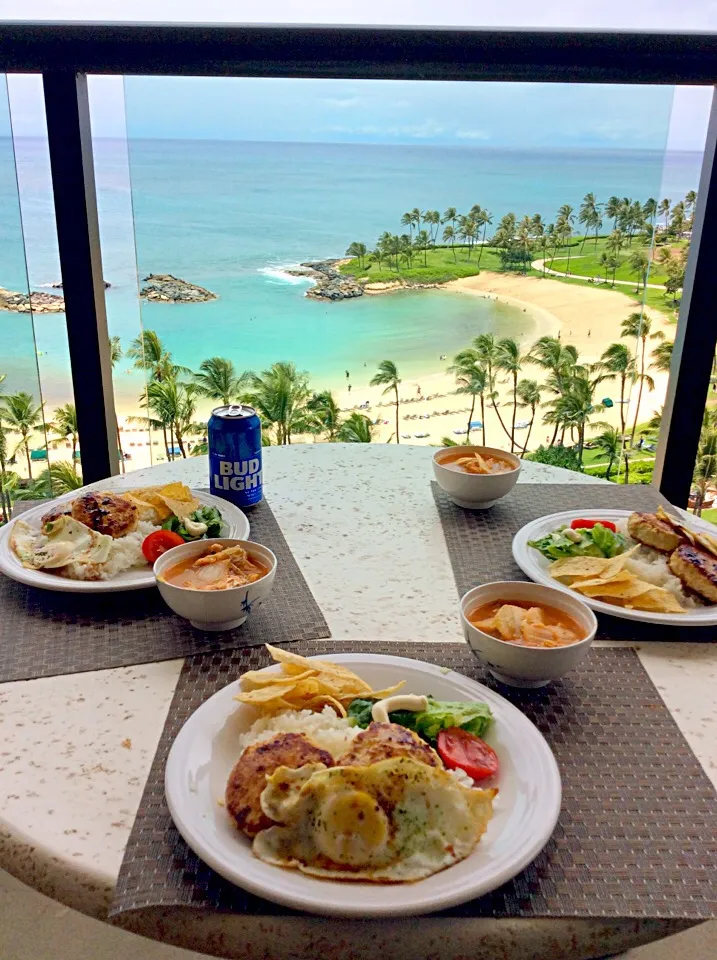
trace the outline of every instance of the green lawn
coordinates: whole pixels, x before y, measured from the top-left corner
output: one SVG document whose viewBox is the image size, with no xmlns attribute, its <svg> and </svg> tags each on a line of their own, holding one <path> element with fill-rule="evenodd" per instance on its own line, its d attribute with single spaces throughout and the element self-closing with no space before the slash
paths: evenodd
<svg viewBox="0 0 717 960">
<path fill-rule="evenodd" d="M 583 248 L 582 241 L 571 244 L 571 258 L 570 269 L 571 273 L 592 277 L 605 278 L 605 273 L 599 262 L 601 254 L 606 250 L 607 238 L 600 237 L 596 246 L 594 241 L 588 240 Z M 620 263 L 615 274 L 615 280 L 636 281 L 635 275 L 628 266 L 628 260 L 631 253 L 641 248 L 638 242 L 634 239 L 632 247 L 625 246 L 619 255 Z M 653 262 L 648 279 L 648 283 L 664 283 L 667 277 L 659 262 Z M 563 272 L 567 269 L 567 254 L 566 250 L 560 250 L 552 265 L 553 269 Z M 551 255 L 547 256 L 547 266 L 551 267 Z M 612 271 L 608 272 L 608 280 L 612 280 Z"/>
<path fill-rule="evenodd" d="M 409 283 L 444 283 L 454 279 L 477 275 L 481 270 L 504 272 L 497 249 L 484 246 L 478 267 L 479 250 L 475 247 L 469 257 L 464 247 L 455 246 L 455 254 L 449 247 L 438 247 L 427 250 L 425 260 L 422 252 L 417 252 L 410 268 L 402 261 L 397 269 L 385 261 L 380 265 L 366 258 L 362 266 L 356 258 L 340 266 L 340 272 L 373 282 L 386 282 L 400 280 Z M 670 296 L 666 299 L 662 290 L 647 288 L 645 299 L 646 305 L 663 312 L 671 321 L 676 321 L 677 311 Z M 605 238 L 599 238 L 596 255 L 594 251 L 594 243 L 586 242 L 585 251 L 592 251 L 586 259 L 571 261 L 571 272 L 578 269 L 578 264 L 594 262 L 595 274 L 589 269 L 579 269 L 587 276 L 599 274 L 596 262 L 605 243 Z M 643 292 L 635 296 L 633 286 L 617 286 L 613 289 L 635 298 L 636 310 L 643 301 Z M 557 282 L 593 286 L 586 281 L 570 277 L 549 277 Z M 554 269 L 565 269 L 566 263 L 556 259 Z M 570 248 L 578 255 L 581 241 L 577 240 Z M 626 267 L 618 268 L 618 279 L 622 270 L 626 279 L 631 279 Z M 542 276 L 542 272 L 528 268 L 527 275 Z M 534 258 L 539 259 L 541 254 L 540 250 L 534 250 Z M 656 282 L 653 275 L 649 282 Z M 608 285 L 603 289 L 612 289 Z"/>
</svg>

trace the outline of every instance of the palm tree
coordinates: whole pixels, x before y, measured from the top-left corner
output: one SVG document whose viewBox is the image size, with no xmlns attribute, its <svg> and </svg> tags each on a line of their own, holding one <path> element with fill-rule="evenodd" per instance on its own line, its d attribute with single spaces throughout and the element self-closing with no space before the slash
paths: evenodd
<svg viewBox="0 0 717 960">
<path fill-rule="evenodd" d="M 325 390 L 318 393 L 314 393 L 307 403 L 307 407 L 316 419 L 316 428 L 321 432 L 325 432 L 330 443 L 336 439 L 341 427 L 341 412 L 339 406 L 330 390 Z"/>
<path fill-rule="evenodd" d="M 414 225 L 414 218 L 412 212 L 407 212 L 402 215 L 400 222 L 402 226 L 407 226 L 409 229 L 409 233 L 412 237 L 412 233 Z"/>
<path fill-rule="evenodd" d="M 537 409 L 541 402 L 541 398 L 540 387 L 537 381 L 525 379 L 519 382 L 517 386 L 517 396 L 519 401 L 518 406 L 522 408 L 526 407 L 530 408 L 531 414 L 525 444 L 519 456 L 525 456 L 528 447 Z"/>
<path fill-rule="evenodd" d="M 594 224 L 594 217 L 597 212 L 597 208 L 596 199 L 594 193 L 589 192 L 584 198 L 579 211 L 578 222 L 584 225 L 586 229 L 584 237 L 581 246 L 581 252 L 583 249 L 588 235 Z"/>
<path fill-rule="evenodd" d="M 200 372 L 193 374 L 193 381 L 200 396 L 213 400 L 221 401 L 222 405 L 227 406 L 240 397 L 249 380 L 249 374 L 245 372 L 239 376 L 232 361 L 221 357 L 213 357 L 200 362 Z"/>
<path fill-rule="evenodd" d="M 470 440 L 471 425 L 475 409 L 476 397 L 480 397 L 481 422 L 482 426 L 482 442 L 485 447 L 486 441 L 485 412 L 485 393 L 489 386 L 486 368 L 480 365 L 478 354 L 475 350 L 468 348 L 456 354 L 452 365 L 448 367 L 448 372 L 455 374 L 458 387 L 457 393 L 471 396 L 471 404 L 467 426 L 466 443 Z"/>
<path fill-rule="evenodd" d="M 602 404 L 594 404 L 594 395 L 597 385 L 604 379 L 603 375 L 590 366 L 578 368 L 570 380 L 569 388 L 549 403 L 552 414 L 550 421 L 573 433 L 577 432 L 577 450 L 578 462 L 582 465 L 585 431 L 590 416 L 603 410 Z"/>
<path fill-rule="evenodd" d="M 347 443 L 368 443 L 372 442 L 373 426 L 369 418 L 361 414 L 354 412 L 342 423 L 336 436 L 336 441 Z"/>
<path fill-rule="evenodd" d="M 510 437 L 511 443 L 511 452 L 514 452 L 515 442 L 515 426 L 518 402 L 517 392 L 518 378 L 524 358 L 521 354 L 518 342 L 511 338 L 503 338 L 497 343 L 496 368 L 507 374 L 507 379 L 512 385 L 512 392 L 513 406 Z"/>
<path fill-rule="evenodd" d="M 495 377 L 499 358 L 498 343 L 492 333 L 481 334 L 474 339 L 472 345 L 476 353 L 478 364 L 486 370 L 489 400 L 503 430 L 509 439 L 510 434 L 504 422 L 497 405 L 497 392 L 495 388 Z"/>
<path fill-rule="evenodd" d="M 608 275 L 611 269 L 615 270 L 617 266 L 617 260 L 604 251 L 600 255 L 599 263 L 605 274 L 605 282 L 607 285 L 608 279 Z"/>
<path fill-rule="evenodd" d="M 674 342 L 670 341 L 663 341 L 654 348 L 651 354 L 653 361 L 650 365 L 650 369 L 654 369 L 661 372 L 669 372 L 671 367 L 672 355 L 674 346 Z"/>
<path fill-rule="evenodd" d="M 70 464 L 63 462 L 59 462 L 50 466 L 41 472 L 37 479 L 33 480 L 23 489 L 15 489 L 14 500 L 30 500 L 47 499 L 71 492 L 82 487 L 83 483 L 82 477 L 73 470 Z"/>
<path fill-rule="evenodd" d="M 71 440 L 72 448 L 72 466 L 74 471 L 77 472 L 77 461 L 76 456 L 78 437 L 78 433 L 76 409 L 74 404 L 68 403 L 55 409 L 54 419 L 51 423 L 47 424 L 47 428 L 52 432 L 57 434 L 62 439 L 67 440 Z M 55 440 L 55 445 L 59 442 Z"/>
<path fill-rule="evenodd" d="M 32 469 L 29 442 L 30 437 L 36 430 L 44 429 L 42 405 L 36 405 L 34 397 L 27 392 L 21 391 L 15 394 L 3 396 L 0 407 L 0 421 L 12 432 L 19 434 L 21 438 L 16 450 L 23 449 L 25 453 L 29 478 L 32 479 Z"/>
<path fill-rule="evenodd" d="M 140 400 L 140 405 L 152 413 L 155 417 L 131 418 L 133 422 L 142 422 L 153 428 L 162 428 L 165 439 L 165 449 L 169 460 L 174 459 L 175 442 L 183 459 L 188 456 L 184 443 L 185 436 L 194 430 L 194 418 L 198 393 L 196 385 L 192 383 L 185 384 L 174 378 L 151 382 L 147 385 L 145 393 Z M 166 444 L 167 430 L 169 430 L 171 449 Z"/>
<path fill-rule="evenodd" d="M 620 252 L 624 245 L 625 241 L 623 231 L 616 229 L 611 234 L 606 244 L 606 252 L 613 258 L 613 267 L 612 286 L 615 287 L 615 278 L 616 270 L 620 263 L 619 256 Z"/>
<path fill-rule="evenodd" d="M 424 266 L 427 266 L 427 251 L 431 243 L 429 235 L 426 230 L 420 230 L 415 238 L 414 243 L 415 248 L 423 251 L 424 259 Z"/>
<path fill-rule="evenodd" d="M 363 243 L 354 241 L 348 247 L 345 255 L 359 260 L 359 267 L 363 268 L 365 258 L 367 254 L 367 246 Z"/>
<path fill-rule="evenodd" d="M 593 441 L 602 454 L 608 457 L 608 463 L 605 475 L 605 479 L 609 481 L 612 470 L 616 460 L 619 461 L 623 445 L 623 435 L 609 424 L 605 422 L 598 422 L 593 426 L 602 428 L 602 432 Z"/>
<path fill-rule="evenodd" d="M 683 202 L 678 202 L 672 209 L 670 224 L 669 228 L 671 233 L 675 234 L 678 239 L 681 237 L 686 225 L 685 206 Z"/>
<path fill-rule="evenodd" d="M 656 199 L 652 198 L 648 198 L 642 206 L 642 215 L 645 221 L 649 221 L 651 233 L 654 231 L 654 222 L 658 209 L 658 205 Z"/>
<path fill-rule="evenodd" d="M 701 515 L 708 485 L 717 477 L 717 429 L 712 425 L 703 427 L 700 439 L 693 478 L 697 488 L 697 494 L 694 512 L 697 516 Z"/>
<path fill-rule="evenodd" d="M 448 242 L 451 248 L 454 257 L 454 261 L 456 261 L 455 243 L 456 235 L 454 227 L 450 225 L 444 227 L 443 234 L 443 241 L 444 243 Z"/>
<path fill-rule="evenodd" d="M 161 380 L 167 371 L 167 367 L 171 361 L 169 353 L 156 332 L 148 329 L 141 332 L 140 336 L 133 340 L 126 352 L 127 357 L 134 360 L 134 367 L 147 371 L 153 379 Z"/>
<path fill-rule="evenodd" d="M 567 244 L 568 254 L 568 260 L 566 272 L 569 274 L 570 270 L 570 258 L 571 254 L 570 241 L 572 234 L 572 226 L 575 220 L 573 213 L 573 207 L 568 204 L 564 204 L 559 208 L 556 220 L 556 231 L 561 240 Z"/>
<path fill-rule="evenodd" d="M 671 208 L 671 200 L 664 198 L 660 203 L 658 209 L 658 216 L 665 216 L 665 230 L 669 229 L 668 228 L 669 217 Z"/>
<path fill-rule="evenodd" d="M 444 213 L 442 219 L 442 223 L 450 223 L 453 229 L 454 233 L 456 229 L 456 223 L 458 216 L 457 209 L 454 207 L 448 207 Z"/>
<path fill-rule="evenodd" d="M 644 290 L 646 289 L 647 278 L 649 271 L 650 262 L 646 252 L 643 250 L 634 250 L 630 255 L 628 259 L 628 265 L 632 273 L 636 275 L 636 285 L 635 294 L 639 293 L 641 282 Z"/>
<path fill-rule="evenodd" d="M 532 219 L 527 215 L 523 217 L 518 226 L 518 230 L 516 239 L 518 244 L 524 253 L 523 266 L 523 273 L 527 272 L 528 255 L 532 237 Z"/>
<path fill-rule="evenodd" d="M 600 365 L 606 374 L 605 379 L 620 378 L 620 411 L 621 431 L 624 436 L 626 430 L 625 411 L 625 400 L 626 388 L 628 380 L 634 381 L 635 375 L 635 360 L 627 346 L 621 343 L 612 343 L 603 353 L 600 359 Z"/>
<path fill-rule="evenodd" d="M 369 383 L 372 386 L 384 386 L 383 396 L 393 391 L 395 396 L 395 407 L 396 443 L 400 443 L 399 420 L 399 398 L 398 387 L 401 382 L 398 370 L 395 363 L 388 360 L 384 360 L 379 363 L 378 370 Z"/>
<path fill-rule="evenodd" d="M 608 200 L 605 206 L 605 215 L 613 219 L 613 231 L 617 230 L 617 222 L 621 211 L 622 203 L 619 197 L 615 196 L 611 196 Z"/>
<path fill-rule="evenodd" d="M 315 421 L 308 406 L 311 395 L 308 384 L 308 373 L 297 371 L 295 364 L 290 362 L 277 362 L 260 374 L 252 374 L 246 398 L 257 410 L 263 422 L 275 426 L 276 436 L 276 443 L 280 445 L 291 444 L 292 433 L 307 432 Z"/>
<path fill-rule="evenodd" d="M 697 195 L 696 191 L 690 190 L 686 195 L 684 201 L 684 207 L 686 215 L 690 218 L 694 215 L 694 211 L 696 203 Z"/>
<path fill-rule="evenodd" d="M 476 236 L 477 224 L 470 216 L 462 215 L 459 218 L 459 238 L 464 241 L 468 252 L 468 259 L 470 259 L 473 243 Z"/>
<path fill-rule="evenodd" d="M 640 368 L 636 378 L 640 381 L 634 421 L 631 433 L 631 445 L 633 444 L 637 425 L 642 394 L 643 386 L 646 381 L 650 390 L 654 389 L 654 381 L 646 374 L 645 357 L 647 339 L 662 339 L 664 335 L 659 331 L 653 334 L 650 333 L 652 320 L 646 315 L 639 312 L 633 312 L 621 323 L 621 336 L 641 341 Z"/>
<path fill-rule="evenodd" d="M 7 436 L 5 432 L 1 414 L 0 412 L 0 508 L 2 512 L 3 519 L 6 523 L 10 518 L 11 505 L 10 494 L 10 486 L 13 485 L 9 479 L 10 476 L 7 471 Z M 4 391 L 2 385 L 6 378 L 6 374 L 0 374 L 0 392 Z"/>
<path fill-rule="evenodd" d="M 441 221 L 441 217 L 439 211 L 435 210 L 424 211 L 423 218 L 425 222 L 431 225 L 430 234 L 430 241 L 431 245 L 435 245 L 436 238 Z"/>
<path fill-rule="evenodd" d="M 115 335 L 110 338 L 110 360 L 112 371 L 123 356 L 120 337 Z M 124 474 L 126 470 L 122 441 L 118 418 L 116 416 L 116 433 L 121 470 Z"/>
<path fill-rule="evenodd" d="M 479 246 L 478 261 L 478 265 L 480 265 L 483 249 L 486 243 L 486 239 L 487 227 L 493 223 L 493 215 L 488 211 L 481 208 L 480 215 L 477 225 L 477 229 L 483 228 L 482 242 Z"/>
</svg>

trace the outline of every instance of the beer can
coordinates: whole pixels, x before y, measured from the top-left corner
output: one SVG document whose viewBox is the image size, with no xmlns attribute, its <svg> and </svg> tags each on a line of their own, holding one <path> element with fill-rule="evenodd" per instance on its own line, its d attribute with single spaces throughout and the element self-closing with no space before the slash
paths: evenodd
<svg viewBox="0 0 717 960">
<path fill-rule="evenodd" d="M 262 479 L 262 452 L 261 421 L 254 408 L 240 404 L 231 404 L 214 409 L 208 423 L 208 439 L 210 486 L 211 493 L 227 500 L 241 508 L 249 507 L 261 501 L 263 496 Z"/>
</svg>

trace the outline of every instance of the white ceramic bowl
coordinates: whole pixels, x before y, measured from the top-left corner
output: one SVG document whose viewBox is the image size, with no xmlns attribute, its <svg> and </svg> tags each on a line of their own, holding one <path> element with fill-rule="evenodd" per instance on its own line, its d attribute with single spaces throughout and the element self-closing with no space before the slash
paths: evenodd
<svg viewBox="0 0 717 960">
<path fill-rule="evenodd" d="M 266 547 L 250 541 L 224 538 L 215 538 L 185 543 L 171 549 L 159 557 L 153 568 L 158 588 L 165 602 L 176 614 L 189 620 L 193 627 L 206 631 L 224 631 L 240 626 L 271 592 L 277 565 L 277 560 L 273 552 Z M 267 575 L 248 585 L 220 590 L 201 590 L 177 586 L 164 580 L 162 575 L 170 567 L 183 560 L 202 555 L 210 543 L 226 546 L 242 545 L 248 553 L 269 568 Z"/>
<path fill-rule="evenodd" d="M 588 654 L 597 630 L 596 616 L 581 600 L 555 588 L 521 581 L 488 582 L 472 589 L 465 594 L 460 603 L 461 619 L 465 638 L 472 651 L 498 680 L 511 686 L 540 687 L 563 676 L 578 665 Z M 585 639 L 564 647 L 544 648 L 527 647 L 495 638 L 474 626 L 468 619 L 468 615 L 476 608 L 497 600 L 506 602 L 519 601 L 551 606 L 565 613 L 578 623 L 585 633 Z"/>
<path fill-rule="evenodd" d="M 433 455 L 433 469 L 437 482 L 455 504 L 468 509 L 479 510 L 488 508 L 511 491 L 520 476 L 521 460 L 515 455 L 496 448 L 466 445 L 459 448 L 454 447 L 442 448 Z M 442 465 L 441 461 L 449 452 L 454 454 L 457 449 L 466 454 L 474 453 L 501 458 L 512 464 L 513 470 L 492 474 L 471 474 L 457 471 Z"/>
</svg>

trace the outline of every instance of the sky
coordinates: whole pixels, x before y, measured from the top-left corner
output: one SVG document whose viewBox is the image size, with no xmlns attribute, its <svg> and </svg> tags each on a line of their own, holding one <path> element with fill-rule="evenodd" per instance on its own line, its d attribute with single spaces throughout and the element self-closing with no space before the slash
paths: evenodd
<svg viewBox="0 0 717 960">
<path fill-rule="evenodd" d="M 711 100 L 709 88 L 678 88 L 673 99 L 672 88 L 630 86 L 451 83 L 372 81 L 188 78 L 133 78 L 126 80 L 127 133 L 139 137 L 400 143 L 537 148 L 541 146 L 697 150 L 703 147 Z M 505 0 L 499 4 L 479 0 L 341 0 L 303 0 L 299 10 L 295 0 L 262 0 L 261 5 L 242 0 L 73 0 L 0 0 L 0 19 L 173 22 L 296 22 L 299 15 L 302 23 L 420 24 L 448 26 L 518 26 L 717 31 L 717 0 L 601 0 L 543 1 Z M 116 78 L 92 78 L 93 129 L 97 136 L 124 136 L 123 84 Z M 42 107 L 36 78 L 9 77 L 14 134 L 29 137 L 43 133 Z"/>
</svg>

